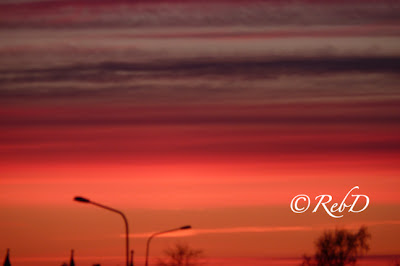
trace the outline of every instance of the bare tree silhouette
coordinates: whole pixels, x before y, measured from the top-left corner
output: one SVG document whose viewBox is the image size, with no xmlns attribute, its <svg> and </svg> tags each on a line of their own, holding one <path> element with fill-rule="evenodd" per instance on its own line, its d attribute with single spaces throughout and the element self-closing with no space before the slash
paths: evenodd
<svg viewBox="0 0 400 266">
<path fill-rule="evenodd" d="M 199 249 L 195 249 L 191 248 L 188 244 L 180 243 L 176 243 L 175 246 L 169 248 L 165 250 L 165 254 L 167 257 L 167 259 L 159 259 L 157 266 L 193 266 L 200 265 L 200 260 L 203 255 L 203 251 Z"/>
<path fill-rule="evenodd" d="M 340 266 L 347 265 L 355 265 L 358 257 L 369 250 L 368 240 L 372 237 L 364 225 L 356 232 L 352 232 L 345 229 L 337 229 L 334 231 L 325 231 L 321 237 L 316 242 L 317 251 L 313 258 L 309 256 L 304 255 L 303 261 L 301 265 L 305 266 L 314 265 Z"/>
</svg>

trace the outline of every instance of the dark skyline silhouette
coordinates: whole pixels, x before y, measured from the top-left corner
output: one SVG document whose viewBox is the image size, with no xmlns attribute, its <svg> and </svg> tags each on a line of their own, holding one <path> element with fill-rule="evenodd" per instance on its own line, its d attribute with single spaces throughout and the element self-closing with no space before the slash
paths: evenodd
<svg viewBox="0 0 400 266">
<path fill-rule="evenodd" d="M 8 248 L 6 254 L 4 261 L 3 266 L 11 266 L 10 257 L 9 252 L 10 254 L 10 250 Z"/>
</svg>

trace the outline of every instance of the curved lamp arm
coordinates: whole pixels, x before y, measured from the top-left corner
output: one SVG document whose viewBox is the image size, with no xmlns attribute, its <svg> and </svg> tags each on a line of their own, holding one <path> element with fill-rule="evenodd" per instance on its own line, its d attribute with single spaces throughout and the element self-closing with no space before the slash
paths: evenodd
<svg viewBox="0 0 400 266">
<path fill-rule="evenodd" d="M 83 197 L 78 196 L 73 199 L 76 201 L 84 203 L 89 203 L 94 205 L 108 210 L 113 212 L 117 213 L 122 216 L 123 219 L 125 224 L 126 236 L 126 266 L 129 266 L 129 233 L 128 222 L 126 216 L 120 211 L 110 207 L 94 202 L 88 199 Z"/>
<path fill-rule="evenodd" d="M 149 251 L 150 243 L 151 239 L 152 239 L 156 236 L 167 233 L 175 231 L 190 229 L 193 228 L 189 225 L 185 225 L 187 226 L 184 226 L 177 228 L 164 231 L 155 233 L 150 236 L 147 241 L 146 248 L 146 257 L 145 266 L 148 266 L 148 261 Z"/>
</svg>

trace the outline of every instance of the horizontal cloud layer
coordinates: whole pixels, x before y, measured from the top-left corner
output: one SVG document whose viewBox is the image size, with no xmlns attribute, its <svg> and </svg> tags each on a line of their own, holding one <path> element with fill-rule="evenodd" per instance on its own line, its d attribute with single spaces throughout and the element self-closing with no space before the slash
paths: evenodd
<svg viewBox="0 0 400 266">
<path fill-rule="evenodd" d="M 123 26 L 128 27 L 189 26 L 223 26 L 230 25 L 251 26 L 290 25 L 294 24 L 311 25 L 319 24 L 323 25 L 379 23 L 397 21 L 400 7 L 398 1 L 385 0 L 385 1 L 255 1 L 143 1 L 41 1 L 12 3 L 2 3 L 0 26 L 9 28 L 14 27 L 119 27 Z"/>
</svg>

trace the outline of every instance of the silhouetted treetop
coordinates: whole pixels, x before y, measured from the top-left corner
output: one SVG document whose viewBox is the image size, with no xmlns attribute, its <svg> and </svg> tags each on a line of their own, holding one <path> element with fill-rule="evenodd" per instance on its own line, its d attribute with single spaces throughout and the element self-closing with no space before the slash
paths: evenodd
<svg viewBox="0 0 400 266">
<path fill-rule="evenodd" d="M 317 250 L 313 258 L 305 255 L 302 265 L 335 266 L 354 265 L 360 256 L 369 250 L 368 240 L 372 237 L 371 236 L 366 227 L 362 226 L 356 233 L 345 229 L 337 229 L 333 231 L 325 231 L 321 237 L 315 242 Z"/>
<path fill-rule="evenodd" d="M 193 266 L 200 265 L 199 261 L 203 254 L 203 251 L 198 249 L 194 249 L 190 247 L 186 244 L 178 243 L 173 247 L 168 249 L 164 251 L 168 259 L 163 260 L 159 260 L 157 264 L 159 266 Z"/>
</svg>

